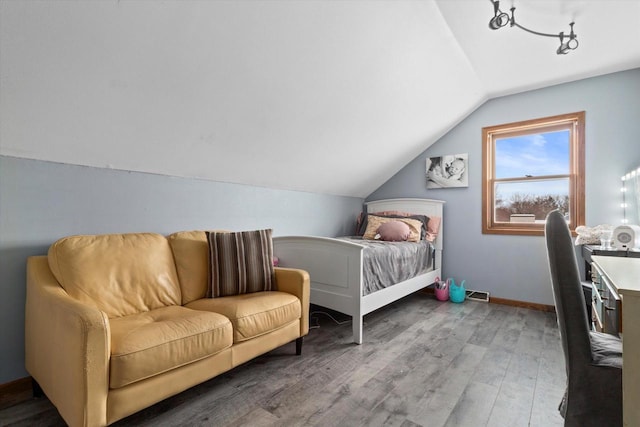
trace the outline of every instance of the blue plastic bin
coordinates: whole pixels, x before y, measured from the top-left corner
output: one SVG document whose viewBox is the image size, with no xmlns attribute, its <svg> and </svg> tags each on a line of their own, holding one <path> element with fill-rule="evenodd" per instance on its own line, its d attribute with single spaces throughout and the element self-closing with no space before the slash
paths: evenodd
<svg viewBox="0 0 640 427">
<path fill-rule="evenodd" d="M 464 302 L 466 295 L 466 291 L 464 285 L 465 281 L 463 280 L 460 285 L 456 285 L 455 280 L 451 279 L 449 286 L 449 301 L 456 303 L 460 303 Z"/>
</svg>

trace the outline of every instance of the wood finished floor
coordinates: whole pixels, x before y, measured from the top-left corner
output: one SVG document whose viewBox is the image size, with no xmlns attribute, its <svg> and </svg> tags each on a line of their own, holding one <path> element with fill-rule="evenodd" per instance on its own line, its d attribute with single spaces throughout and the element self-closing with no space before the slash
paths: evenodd
<svg viewBox="0 0 640 427">
<path fill-rule="evenodd" d="M 533 426 L 548 427 L 564 425 L 557 409 L 565 384 L 564 362 L 554 314 L 500 305 L 469 301 L 459 304 L 437 302 L 430 294 L 416 293 L 365 317 L 363 345 L 350 344 L 351 325 L 347 316 L 337 315 L 337 320 L 348 322 L 339 325 L 324 314 L 312 314 L 310 334 L 305 338 L 302 356 L 296 356 L 293 342 L 233 370 L 120 421 L 115 426 L 398 426 L 406 427 L 457 426 Z M 64 422 L 46 398 L 31 400 L 0 411 L 0 424 L 14 426 L 65 426 Z M 325 310 L 312 306 L 312 311 Z"/>
</svg>

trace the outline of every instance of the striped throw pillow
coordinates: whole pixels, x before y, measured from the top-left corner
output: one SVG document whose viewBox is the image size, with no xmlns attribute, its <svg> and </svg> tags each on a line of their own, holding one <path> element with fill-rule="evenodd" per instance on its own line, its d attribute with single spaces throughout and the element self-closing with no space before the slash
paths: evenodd
<svg viewBox="0 0 640 427">
<path fill-rule="evenodd" d="M 271 291 L 274 287 L 275 276 L 273 262 L 272 229 L 236 232 L 207 232 L 207 238 L 209 246 L 210 270 L 210 296 L 214 298 L 262 291 Z"/>
</svg>

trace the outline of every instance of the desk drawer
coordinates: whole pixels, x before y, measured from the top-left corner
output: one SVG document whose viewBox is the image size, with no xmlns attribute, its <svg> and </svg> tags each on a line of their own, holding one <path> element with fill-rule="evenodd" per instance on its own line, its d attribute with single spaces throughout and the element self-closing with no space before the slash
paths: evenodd
<svg viewBox="0 0 640 427">
<path fill-rule="evenodd" d="M 603 319 L 604 332 L 610 333 L 616 335 L 622 334 L 622 322 L 621 318 L 622 310 L 620 297 L 615 290 L 607 278 L 603 276 L 601 279 L 605 284 L 602 295 L 603 312 Z"/>
<path fill-rule="evenodd" d="M 600 332 L 604 332 L 604 325 L 602 319 L 603 306 L 602 301 L 599 294 L 594 288 L 592 295 L 592 326 L 595 331 Z"/>
<path fill-rule="evenodd" d="M 592 272 L 593 287 L 592 290 L 592 306 L 593 310 L 592 317 L 593 326 L 595 330 L 615 335 L 619 335 L 622 331 L 622 323 L 621 318 L 622 314 L 621 301 L 619 296 L 607 278 L 597 266 Z"/>
</svg>

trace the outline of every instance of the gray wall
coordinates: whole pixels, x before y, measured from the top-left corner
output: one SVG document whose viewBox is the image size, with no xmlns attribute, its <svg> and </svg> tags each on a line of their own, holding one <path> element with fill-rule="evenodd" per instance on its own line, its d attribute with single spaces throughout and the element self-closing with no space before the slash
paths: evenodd
<svg viewBox="0 0 640 427">
<path fill-rule="evenodd" d="M 0 384 L 27 376 L 24 366 L 24 339 L 25 269 L 27 256 L 45 254 L 51 242 L 66 235 L 149 231 L 168 234 L 174 231 L 196 229 L 219 229 L 240 230 L 272 228 L 275 235 L 300 234 L 332 236 L 353 234 L 356 215 L 361 211 L 363 199 L 278 190 L 241 185 L 69 165 L 0 156 L 0 299 Z"/>
<path fill-rule="evenodd" d="M 481 131 L 482 127 L 586 110 L 586 225 L 592 226 L 607 223 L 618 226 L 622 217 L 620 186 L 620 176 L 640 165 L 640 68 L 523 93 L 494 99 L 485 103 L 368 197 L 367 200 L 395 197 L 425 197 L 445 200 L 445 230 L 443 263 L 445 275 L 467 280 L 467 288 L 489 291 L 494 297 L 552 305 L 553 298 L 549 281 L 544 238 L 539 236 L 482 235 L 481 230 L 481 196 L 482 150 Z M 426 189 L 425 172 L 425 158 L 456 153 L 469 153 L 469 188 Z"/>
</svg>

